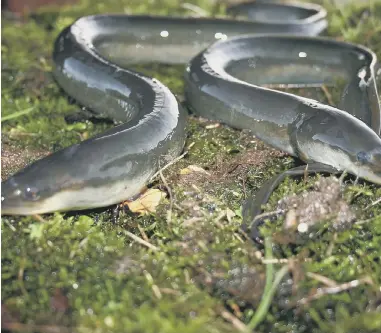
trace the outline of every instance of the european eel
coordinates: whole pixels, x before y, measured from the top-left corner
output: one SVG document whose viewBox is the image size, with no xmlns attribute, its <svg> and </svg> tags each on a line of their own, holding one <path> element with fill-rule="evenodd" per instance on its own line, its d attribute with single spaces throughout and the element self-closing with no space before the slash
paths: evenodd
<svg viewBox="0 0 381 333">
<path fill-rule="evenodd" d="M 102 15 L 82 17 L 61 32 L 55 42 L 53 56 L 55 80 L 73 98 L 99 116 L 112 119 L 116 126 L 99 135 L 56 152 L 31 164 L 2 183 L 2 215 L 26 215 L 101 207 L 119 203 L 139 193 L 159 167 L 178 156 L 184 147 L 186 118 L 187 114 L 171 91 L 159 81 L 128 69 L 131 64 L 144 62 L 187 63 L 185 74 L 185 99 L 190 109 L 198 115 L 221 122 L 238 129 L 248 129 L 267 144 L 316 166 L 311 170 L 334 172 L 341 169 L 374 183 L 381 184 L 380 109 L 375 80 L 377 61 L 375 53 L 364 47 L 317 36 L 327 27 L 326 11 L 318 5 L 268 3 L 258 1 L 229 7 L 228 14 L 238 16 L 246 15 L 247 20 L 204 18 L 183 18 L 154 16 Z M 283 84 L 287 86 L 310 86 L 335 83 L 338 78 L 347 82 L 340 104 L 337 108 L 306 98 L 268 88 L 274 84 Z M 249 225 L 282 177 L 263 186 L 256 200 L 250 199 L 244 204 L 244 216 Z"/>
</svg>

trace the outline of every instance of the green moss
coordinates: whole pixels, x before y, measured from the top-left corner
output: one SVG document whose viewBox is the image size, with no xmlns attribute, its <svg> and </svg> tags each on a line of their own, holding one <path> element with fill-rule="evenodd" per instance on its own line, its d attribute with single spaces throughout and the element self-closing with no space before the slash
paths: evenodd
<svg viewBox="0 0 381 333">
<path fill-rule="evenodd" d="M 261 259 L 263 249 L 247 240 L 239 230 L 242 222 L 240 208 L 244 199 L 259 188 L 267 178 L 294 165 L 293 158 L 277 154 L 245 133 L 193 117 L 188 122 L 188 155 L 162 173 L 171 189 L 172 199 L 165 199 L 155 214 L 139 217 L 129 212 L 121 212 L 119 220 L 114 224 L 111 208 L 72 214 L 46 215 L 43 223 L 31 218 L 2 218 L 2 283 L 3 327 L 23 327 L 22 331 L 44 331 L 47 325 L 103 332 L 115 331 L 154 332 L 231 332 L 239 330 L 239 324 L 226 318 L 226 310 L 245 324 L 249 323 L 261 299 L 266 271 Z M 346 187 L 343 197 L 356 210 L 358 222 L 341 231 L 332 230 L 329 220 L 319 225 L 312 238 L 303 238 L 300 242 L 288 244 L 274 241 L 274 257 L 280 259 L 293 259 L 290 276 L 279 287 L 270 308 L 256 331 L 261 332 L 376 332 L 380 330 L 379 300 L 381 243 L 381 207 L 370 204 L 381 197 L 381 189 L 373 185 L 362 183 Z M 87 121 L 71 124 L 64 119 L 79 110 L 56 85 L 51 74 L 51 52 L 54 39 L 63 28 L 82 15 L 110 12 L 127 13 L 183 14 L 190 13 L 175 0 L 143 2 L 136 0 L 113 0 L 102 3 L 92 0 L 81 0 L 77 5 L 61 8 L 46 8 L 22 20 L 2 16 L 2 115 L 10 118 L 2 123 L 3 138 L 17 147 L 53 151 L 105 130 L 111 124 Z M 354 4 L 340 10 L 326 2 L 330 15 L 329 35 L 369 46 L 381 57 L 380 31 L 381 2 L 377 0 L 368 8 Z M 181 98 L 183 66 L 152 65 L 135 67 L 161 80 Z M 340 284 L 366 277 L 368 281 L 354 288 L 318 298 L 301 305 L 296 302 L 305 299 L 325 284 L 307 273 L 316 273 Z M 272 211 L 279 200 L 292 193 L 299 193 L 312 185 L 316 178 L 312 178 L 306 183 L 286 180 L 272 197 L 266 209 Z M 284 218 L 265 224 L 261 229 L 265 236 L 282 231 Z M 221 14 L 224 6 L 199 0 L 191 1 L 213 15 Z M 190 165 L 198 165 L 210 174 L 180 175 L 180 171 Z M 133 240 L 130 233 L 148 241 L 147 247 Z M 326 101 L 326 95 L 319 91 L 319 99 Z M 159 177 L 153 185 L 163 185 Z M 332 91 L 334 102 L 337 93 Z"/>
</svg>

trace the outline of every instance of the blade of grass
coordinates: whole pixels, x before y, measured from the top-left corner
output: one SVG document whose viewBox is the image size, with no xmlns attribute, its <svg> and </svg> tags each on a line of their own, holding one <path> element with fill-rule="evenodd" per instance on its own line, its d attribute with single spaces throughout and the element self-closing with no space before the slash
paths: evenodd
<svg viewBox="0 0 381 333">
<path fill-rule="evenodd" d="M 285 275 L 288 271 L 288 267 L 287 265 L 283 267 L 275 274 L 275 278 L 273 280 L 274 272 L 274 268 L 272 263 L 266 265 L 266 282 L 264 292 L 260 303 L 254 315 L 250 321 L 248 325 L 249 330 L 252 332 L 265 317 L 270 307 L 272 299 L 279 284 Z M 265 256 L 266 260 L 272 259 L 272 245 L 271 238 L 265 238 Z"/>
<path fill-rule="evenodd" d="M 9 115 L 1 117 L 1 122 L 2 122 L 19 117 L 23 115 L 27 114 L 31 112 L 35 109 L 35 106 L 19 111 L 15 112 Z"/>
</svg>

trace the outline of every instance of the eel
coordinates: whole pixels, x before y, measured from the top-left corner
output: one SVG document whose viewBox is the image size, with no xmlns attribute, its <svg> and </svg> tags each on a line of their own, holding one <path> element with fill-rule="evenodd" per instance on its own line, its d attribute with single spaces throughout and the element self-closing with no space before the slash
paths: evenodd
<svg viewBox="0 0 381 333">
<path fill-rule="evenodd" d="M 185 140 L 186 112 L 171 91 L 159 81 L 129 69 L 134 63 L 155 62 L 187 64 L 184 76 L 186 105 L 194 112 L 206 118 L 216 120 L 238 129 L 250 129 L 254 135 L 268 144 L 308 163 L 320 163 L 325 171 L 343 170 L 374 183 L 381 184 L 380 108 L 376 85 L 377 58 L 373 51 L 361 46 L 317 36 L 327 27 L 326 12 L 321 6 L 309 4 L 284 4 L 273 2 L 257 1 L 253 3 L 239 4 L 228 9 L 228 14 L 236 18 L 194 18 L 105 14 L 80 18 L 62 31 L 55 41 L 53 56 L 55 80 L 70 96 L 99 116 L 115 121 L 115 127 L 89 139 L 56 152 L 31 164 L 2 183 L 2 215 L 27 215 L 102 207 L 119 203 L 139 193 L 159 167 L 166 164 L 181 153 Z M 338 108 L 307 98 L 271 89 L 272 85 L 297 86 L 333 85 L 339 80 L 344 80 L 346 85 Z M 250 222 L 258 211 L 258 201 L 250 200 L 244 205 L 245 219 Z M 269 183 L 261 189 L 259 199 L 267 198 L 276 185 Z"/>
</svg>

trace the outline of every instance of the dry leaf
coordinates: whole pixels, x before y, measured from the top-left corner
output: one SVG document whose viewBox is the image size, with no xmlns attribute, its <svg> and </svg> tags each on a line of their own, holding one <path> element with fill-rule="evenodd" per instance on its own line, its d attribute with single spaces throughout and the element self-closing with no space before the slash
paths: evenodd
<svg viewBox="0 0 381 333">
<path fill-rule="evenodd" d="M 185 168 L 180 170 L 180 174 L 183 175 L 187 175 L 193 172 L 196 172 L 203 173 L 209 176 L 211 174 L 202 168 L 198 166 L 194 165 L 189 165 L 189 166 Z"/>
<path fill-rule="evenodd" d="M 143 194 L 138 198 L 135 200 L 130 202 L 126 202 L 126 204 L 130 210 L 131 212 L 138 213 L 144 215 L 155 212 L 158 205 L 161 200 L 161 199 L 166 197 L 166 193 L 161 191 L 157 189 L 149 189 Z"/>
<path fill-rule="evenodd" d="M 220 127 L 221 124 L 220 123 L 217 123 L 213 124 L 205 126 L 206 129 L 212 129 Z"/>
</svg>

